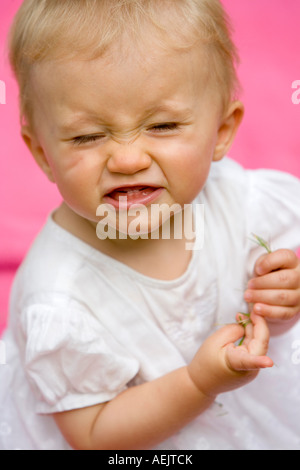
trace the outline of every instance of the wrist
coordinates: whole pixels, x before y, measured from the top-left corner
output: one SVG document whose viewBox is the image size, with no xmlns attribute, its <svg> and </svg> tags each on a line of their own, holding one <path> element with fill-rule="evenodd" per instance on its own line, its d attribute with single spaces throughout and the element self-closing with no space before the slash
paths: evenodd
<svg viewBox="0 0 300 470">
<path fill-rule="evenodd" d="M 211 379 L 207 375 L 204 371 L 199 372 L 199 370 L 195 370 L 192 364 L 189 364 L 186 368 L 188 377 L 192 385 L 198 394 L 205 399 L 210 400 L 213 402 L 216 398 L 218 394 L 213 386 Z"/>
</svg>

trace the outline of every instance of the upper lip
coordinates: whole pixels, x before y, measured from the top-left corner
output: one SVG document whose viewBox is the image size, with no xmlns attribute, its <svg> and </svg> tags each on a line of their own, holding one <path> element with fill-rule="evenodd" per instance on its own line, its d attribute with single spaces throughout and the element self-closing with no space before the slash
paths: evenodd
<svg viewBox="0 0 300 470">
<path fill-rule="evenodd" d="M 106 196 L 115 191 L 121 191 L 126 189 L 137 188 L 137 187 L 142 188 L 152 188 L 157 189 L 161 187 L 162 186 L 150 183 L 130 183 L 132 184 L 127 184 L 116 186 L 114 186 L 110 188 L 105 192 L 105 196 Z"/>
</svg>

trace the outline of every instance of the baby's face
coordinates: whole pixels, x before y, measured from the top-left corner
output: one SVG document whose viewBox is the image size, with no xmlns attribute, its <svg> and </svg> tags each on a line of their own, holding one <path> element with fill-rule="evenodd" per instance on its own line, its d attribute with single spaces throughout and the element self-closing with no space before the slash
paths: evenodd
<svg viewBox="0 0 300 470">
<path fill-rule="evenodd" d="M 220 140 L 221 111 L 220 100 L 210 83 L 206 62 L 197 48 L 182 52 L 164 52 L 145 47 L 143 59 L 132 47 L 124 61 L 117 48 L 104 58 L 91 61 L 76 61 L 40 65 L 33 78 L 35 115 L 39 159 L 51 180 L 55 181 L 66 204 L 80 216 L 93 222 L 97 222 L 96 210 L 100 204 L 109 203 L 120 210 L 120 196 L 127 197 L 127 205 L 123 203 L 122 209 L 128 209 L 133 203 L 143 204 L 148 207 L 152 204 L 189 204 L 202 189 L 207 178 L 212 160 L 221 157 L 214 152 Z"/>
</svg>

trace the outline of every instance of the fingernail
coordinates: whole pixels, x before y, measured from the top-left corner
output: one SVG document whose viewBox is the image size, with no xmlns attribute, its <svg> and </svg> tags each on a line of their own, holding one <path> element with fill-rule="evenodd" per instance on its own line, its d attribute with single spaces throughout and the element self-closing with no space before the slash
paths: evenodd
<svg viewBox="0 0 300 470">
<path fill-rule="evenodd" d="M 256 271 L 258 275 L 262 275 L 264 272 L 263 268 L 260 266 L 259 265 L 256 269 Z"/>
<path fill-rule="evenodd" d="M 247 291 L 246 291 L 244 295 L 244 299 L 247 301 L 251 301 L 252 297 L 252 296 L 251 292 Z"/>
<path fill-rule="evenodd" d="M 262 311 L 262 307 L 258 304 L 257 303 L 254 307 L 255 312 L 257 313 L 261 313 Z"/>
<path fill-rule="evenodd" d="M 249 281 L 247 287 L 250 289 L 254 289 L 255 288 L 254 283 L 253 281 Z"/>
</svg>

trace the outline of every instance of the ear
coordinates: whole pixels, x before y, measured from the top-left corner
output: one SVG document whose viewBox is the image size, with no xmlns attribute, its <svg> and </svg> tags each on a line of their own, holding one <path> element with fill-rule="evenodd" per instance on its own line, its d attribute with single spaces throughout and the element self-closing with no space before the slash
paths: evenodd
<svg viewBox="0 0 300 470">
<path fill-rule="evenodd" d="M 43 149 L 43 148 L 38 138 L 33 130 L 27 125 L 23 125 L 21 128 L 21 134 L 24 141 L 34 158 L 37 163 L 42 170 L 46 175 L 51 182 L 55 182 L 55 179 L 53 173 Z"/>
<path fill-rule="evenodd" d="M 224 115 L 221 121 L 218 132 L 218 137 L 213 158 L 213 161 L 218 161 L 222 159 L 228 152 L 232 144 L 234 139 L 243 117 L 244 113 L 244 108 L 243 104 L 239 101 L 235 101 L 230 103 L 227 111 Z"/>
</svg>

